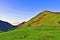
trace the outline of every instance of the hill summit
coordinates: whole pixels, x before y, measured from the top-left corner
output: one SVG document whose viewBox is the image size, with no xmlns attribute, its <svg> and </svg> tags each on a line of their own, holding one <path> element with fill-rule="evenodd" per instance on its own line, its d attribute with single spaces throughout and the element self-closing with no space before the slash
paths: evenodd
<svg viewBox="0 0 60 40">
<path fill-rule="evenodd" d="M 25 27 L 32 27 L 32 28 L 44 26 L 60 26 L 60 12 L 53 12 L 45 10 L 46 11 L 41 12 L 36 16 L 34 17 L 30 20 L 25 23 L 17 28 L 17 29 Z"/>
</svg>

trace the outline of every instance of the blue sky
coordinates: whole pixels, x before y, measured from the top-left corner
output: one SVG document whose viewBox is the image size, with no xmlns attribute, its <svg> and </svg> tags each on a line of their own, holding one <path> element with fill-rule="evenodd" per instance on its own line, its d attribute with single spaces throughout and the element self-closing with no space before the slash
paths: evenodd
<svg viewBox="0 0 60 40">
<path fill-rule="evenodd" d="M 60 0 L 0 0 L 0 20 L 6 21 L 11 23 L 16 21 L 19 22 L 27 21 L 38 14 L 40 12 L 46 10 L 53 11 L 57 12 L 60 11 Z"/>
</svg>

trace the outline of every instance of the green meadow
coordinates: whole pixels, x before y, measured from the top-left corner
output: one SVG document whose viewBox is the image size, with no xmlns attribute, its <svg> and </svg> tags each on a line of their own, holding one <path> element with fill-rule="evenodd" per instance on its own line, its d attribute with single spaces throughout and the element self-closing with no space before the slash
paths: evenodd
<svg viewBox="0 0 60 40">
<path fill-rule="evenodd" d="M 58 26 L 41 26 L 43 27 L 33 28 L 35 29 L 26 28 L 18 30 L 11 31 L 3 33 L 0 33 L 0 40 L 60 40 L 60 27 Z"/>
</svg>

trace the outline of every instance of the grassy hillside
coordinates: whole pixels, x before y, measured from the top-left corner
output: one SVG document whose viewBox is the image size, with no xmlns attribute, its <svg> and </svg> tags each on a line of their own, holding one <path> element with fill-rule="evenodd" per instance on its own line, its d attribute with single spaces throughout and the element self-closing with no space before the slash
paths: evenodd
<svg viewBox="0 0 60 40">
<path fill-rule="evenodd" d="M 43 26 L 41 27 L 32 29 L 26 28 L 19 30 L 17 30 L 9 32 L 4 33 L 0 33 L 0 40 L 60 40 L 60 27 L 59 26 L 55 27 L 57 26 L 52 27 L 54 26 L 45 27 L 47 26 Z"/>
<path fill-rule="evenodd" d="M 21 26 L 16 29 L 19 29 L 25 27 L 29 27 L 33 28 L 43 26 L 60 26 L 60 12 L 52 12 L 48 11 L 44 11 L 40 13 L 36 16 L 32 18 L 32 19 L 25 23 Z"/>
<path fill-rule="evenodd" d="M 30 20 L 25 23 L 24 23 L 16 29 L 16 30 L 3 33 L 0 33 L 0 40 L 60 40 L 60 12 L 55 12 L 46 11 L 39 13 L 39 14 Z M 17 30 L 18 29 L 20 30 Z"/>
</svg>

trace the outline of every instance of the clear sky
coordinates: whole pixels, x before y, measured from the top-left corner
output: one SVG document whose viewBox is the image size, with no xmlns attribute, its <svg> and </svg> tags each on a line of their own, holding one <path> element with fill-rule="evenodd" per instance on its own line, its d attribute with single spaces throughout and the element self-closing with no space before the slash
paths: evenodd
<svg viewBox="0 0 60 40">
<path fill-rule="evenodd" d="M 0 0 L 0 20 L 6 21 L 11 23 L 14 22 L 21 22 L 26 21 L 37 15 L 38 13 L 45 10 L 54 11 L 60 11 L 60 0 Z"/>
</svg>

